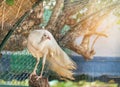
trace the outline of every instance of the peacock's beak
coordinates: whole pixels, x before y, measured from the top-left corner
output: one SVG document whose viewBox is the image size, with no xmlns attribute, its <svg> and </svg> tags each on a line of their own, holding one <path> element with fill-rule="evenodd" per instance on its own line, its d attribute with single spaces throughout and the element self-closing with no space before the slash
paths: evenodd
<svg viewBox="0 0 120 87">
<path fill-rule="evenodd" d="M 50 40 L 50 37 L 49 36 L 46 38 Z"/>
</svg>

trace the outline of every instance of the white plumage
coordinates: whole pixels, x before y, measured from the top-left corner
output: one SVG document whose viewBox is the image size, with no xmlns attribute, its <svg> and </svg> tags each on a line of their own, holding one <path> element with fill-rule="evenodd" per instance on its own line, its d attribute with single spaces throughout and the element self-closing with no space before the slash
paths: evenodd
<svg viewBox="0 0 120 87">
<path fill-rule="evenodd" d="M 68 56 L 59 46 L 50 32 L 46 30 L 35 30 L 31 32 L 30 33 L 28 37 L 28 42 L 27 46 L 29 51 L 37 60 L 37 62 L 33 72 L 34 75 L 36 72 L 37 67 L 39 63 L 40 58 L 43 58 L 42 67 L 42 69 L 40 77 L 42 77 L 42 73 L 43 73 L 44 66 L 46 59 L 47 59 L 50 64 L 50 69 L 57 73 L 57 74 L 63 78 L 71 79 L 75 79 L 73 77 L 73 72 L 72 70 L 76 69 L 76 65 Z"/>
</svg>

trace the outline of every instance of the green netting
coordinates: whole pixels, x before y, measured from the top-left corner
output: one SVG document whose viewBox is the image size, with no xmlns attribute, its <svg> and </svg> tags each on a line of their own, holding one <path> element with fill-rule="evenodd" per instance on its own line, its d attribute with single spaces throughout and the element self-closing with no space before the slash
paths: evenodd
<svg viewBox="0 0 120 87">
<path fill-rule="evenodd" d="M 30 74 L 30 72 L 31 74 L 33 70 L 36 62 L 36 59 L 25 50 L 25 51 L 18 52 L 12 53 L 3 52 L 3 55 L 1 59 L 0 60 L 0 64 L 2 61 L 2 65 L 1 63 L 0 67 L 2 67 L 0 70 L 0 84 L 16 85 L 21 85 L 25 86 L 23 85 L 28 85 L 28 78 Z M 40 73 L 39 73 L 41 69 L 42 64 L 41 66 L 42 58 L 39 64 L 37 72 L 39 76 Z M 44 72 L 48 71 L 49 69 L 48 70 L 45 68 Z M 47 75 L 49 74 L 48 72 Z"/>
<path fill-rule="evenodd" d="M 35 61 L 36 63 L 35 57 L 34 59 L 31 55 L 27 54 L 29 55 L 19 54 L 13 54 L 12 53 L 10 62 L 11 66 L 10 64 L 11 71 L 16 73 L 17 71 L 18 74 L 23 72 L 30 73 L 32 71 L 33 67 L 34 65 L 35 67 Z M 30 66 L 31 66 L 31 67 L 30 68 Z"/>
</svg>

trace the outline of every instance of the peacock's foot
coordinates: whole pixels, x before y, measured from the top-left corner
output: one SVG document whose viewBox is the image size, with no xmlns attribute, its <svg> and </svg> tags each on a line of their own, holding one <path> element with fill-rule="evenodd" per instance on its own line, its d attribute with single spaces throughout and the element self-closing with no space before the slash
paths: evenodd
<svg viewBox="0 0 120 87">
<path fill-rule="evenodd" d="M 33 71 L 30 75 L 29 79 L 30 77 L 30 80 L 32 76 L 35 75 L 36 75 L 36 71 Z"/>
<path fill-rule="evenodd" d="M 39 76 L 38 76 L 36 80 L 38 80 L 42 78 L 42 74 Z"/>
</svg>

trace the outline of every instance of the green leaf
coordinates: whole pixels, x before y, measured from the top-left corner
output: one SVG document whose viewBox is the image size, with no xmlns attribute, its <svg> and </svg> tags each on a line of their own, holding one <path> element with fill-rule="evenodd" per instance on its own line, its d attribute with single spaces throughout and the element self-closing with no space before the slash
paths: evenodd
<svg viewBox="0 0 120 87">
<path fill-rule="evenodd" d="M 14 5 L 14 0 L 6 0 L 6 4 L 10 5 L 10 6 Z"/>
</svg>

